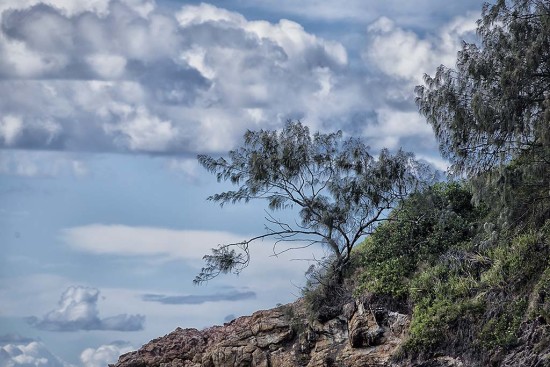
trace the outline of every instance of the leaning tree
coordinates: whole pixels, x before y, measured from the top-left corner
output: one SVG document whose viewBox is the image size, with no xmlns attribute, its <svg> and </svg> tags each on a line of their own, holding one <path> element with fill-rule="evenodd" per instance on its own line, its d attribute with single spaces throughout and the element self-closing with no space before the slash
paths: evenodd
<svg viewBox="0 0 550 367">
<path fill-rule="evenodd" d="M 498 196 L 509 202 L 524 203 L 524 207 L 516 217 L 518 219 L 529 211 L 543 219 L 550 216 L 550 4 L 547 0 L 497 0 L 493 5 L 485 4 L 477 30 L 480 43 L 464 43 L 455 68 L 440 66 L 433 77 L 426 75 L 424 85 L 416 87 L 417 103 L 420 111 L 432 126 L 439 142 L 442 154 L 451 161 L 456 173 L 477 177 L 478 188 L 498 186 Z"/>
<path fill-rule="evenodd" d="M 198 155 L 199 163 L 212 173 L 216 174 L 218 181 L 228 181 L 237 186 L 237 190 L 221 192 L 207 198 L 221 205 L 256 199 L 265 200 L 270 210 L 299 209 L 299 219 L 291 222 L 282 222 L 269 213 L 264 234 L 235 243 L 222 244 L 212 250 L 211 254 L 204 256 L 205 265 L 195 279 L 195 283 L 205 282 L 222 273 L 239 273 L 250 263 L 249 245 L 258 239 L 271 238 L 277 243 L 283 241 L 301 241 L 303 247 L 321 243 L 329 248 L 334 258 L 333 267 L 340 273 L 349 262 L 352 249 L 383 220 L 388 220 L 387 212 L 412 191 L 417 189 L 423 180 L 419 178 L 428 171 L 427 167 L 415 160 L 413 154 L 400 151 L 393 154 L 384 148 L 376 158 L 370 154 L 368 148 L 360 139 L 343 137 L 342 132 L 327 134 L 318 133 L 311 135 L 308 127 L 299 122 L 288 121 L 281 131 L 248 131 L 244 136 L 244 143 L 240 148 L 230 151 L 227 157 L 215 158 L 205 155 Z"/>
</svg>

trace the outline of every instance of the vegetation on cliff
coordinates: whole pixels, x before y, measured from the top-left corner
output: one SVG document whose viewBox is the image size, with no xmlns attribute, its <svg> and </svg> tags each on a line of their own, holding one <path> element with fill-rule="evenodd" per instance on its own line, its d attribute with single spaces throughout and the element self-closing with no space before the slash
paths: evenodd
<svg viewBox="0 0 550 367">
<path fill-rule="evenodd" d="M 481 45 L 464 43 L 455 68 L 440 67 L 434 77 L 425 76 L 425 84 L 416 88 L 418 108 L 433 127 L 443 155 L 452 162 L 451 171 L 461 177 L 460 181 L 436 184 L 412 195 L 402 202 L 363 244 L 356 248 L 347 284 L 339 293 L 351 292 L 357 297 L 367 297 L 373 302 L 409 312 L 412 316 L 408 339 L 401 351 L 400 358 L 419 358 L 441 354 L 466 355 L 484 365 L 498 365 L 508 352 L 523 342 L 522 334 L 536 326 L 542 331 L 529 341 L 534 352 L 550 350 L 550 114 L 550 5 L 547 1 L 525 0 L 501 1 L 491 6 L 485 5 L 478 29 Z M 304 290 L 314 316 L 321 316 L 325 300 L 334 308 L 334 301 L 322 286 L 331 275 L 318 268 L 315 280 Z"/>
</svg>

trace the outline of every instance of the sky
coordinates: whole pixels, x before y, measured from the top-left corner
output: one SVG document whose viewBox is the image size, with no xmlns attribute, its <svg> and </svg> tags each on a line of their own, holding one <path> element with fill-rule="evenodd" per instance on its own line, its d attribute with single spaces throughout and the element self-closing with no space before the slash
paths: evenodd
<svg viewBox="0 0 550 367">
<path fill-rule="evenodd" d="M 331 132 L 342 129 L 344 135 L 364 138 L 374 153 L 383 147 L 413 151 L 417 157 L 444 171 L 448 164 L 440 156 L 430 127 L 418 113 L 414 103 L 414 86 L 420 84 L 424 73 L 433 74 L 438 64 L 453 66 L 462 40 L 475 41 L 476 20 L 480 17 L 482 1 L 400 0 L 244 0 L 203 2 L 171 0 L 0 0 L 0 339 L 0 366 L 93 367 L 115 362 L 118 356 L 179 327 L 202 328 L 297 299 L 310 259 L 323 257 L 324 248 L 310 248 L 273 257 L 273 243 L 266 240 L 252 246 L 252 264 L 239 276 L 222 276 L 200 287 L 191 283 L 203 264 L 201 259 L 212 247 L 263 233 L 266 203 L 257 202 L 222 207 L 205 199 L 210 195 L 230 188 L 197 165 L 196 154 L 220 156 L 239 145 L 245 130 L 280 129 L 288 119 L 303 121 L 312 131 Z M 292 219 L 292 213 L 274 213 L 281 218 Z"/>
</svg>

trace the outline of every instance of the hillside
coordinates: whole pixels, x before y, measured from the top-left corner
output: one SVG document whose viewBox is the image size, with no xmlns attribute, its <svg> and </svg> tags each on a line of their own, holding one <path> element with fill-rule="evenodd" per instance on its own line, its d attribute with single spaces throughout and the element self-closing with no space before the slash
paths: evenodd
<svg viewBox="0 0 550 367">
<path fill-rule="evenodd" d="M 497 215 L 484 204 L 472 205 L 472 196 L 465 186 L 457 183 L 437 184 L 407 200 L 392 213 L 393 221 L 388 221 L 354 251 L 352 267 L 347 271 L 343 282 L 331 283 L 332 275 L 321 266 L 311 270 L 304 297 L 294 303 L 240 318 L 221 326 L 215 326 L 201 331 L 179 328 L 170 334 L 150 342 L 137 351 L 121 356 L 115 367 L 176 366 L 213 367 L 278 366 L 550 366 L 550 223 L 538 227 L 534 225 L 503 229 L 487 221 Z"/>
</svg>

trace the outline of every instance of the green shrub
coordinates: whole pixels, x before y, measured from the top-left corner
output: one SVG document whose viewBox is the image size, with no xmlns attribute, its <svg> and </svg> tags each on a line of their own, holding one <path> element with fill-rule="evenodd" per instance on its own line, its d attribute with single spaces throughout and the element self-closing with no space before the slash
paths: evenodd
<svg viewBox="0 0 550 367">
<path fill-rule="evenodd" d="M 533 295 L 533 303 L 530 318 L 541 317 L 544 319 L 546 323 L 550 323 L 550 260 L 548 265 L 534 288 Z"/>
<path fill-rule="evenodd" d="M 528 302 L 525 298 L 520 298 L 503 304 L 502 310 L 499 314 L 495 315 L 485 321 L 478 337 L 478 341 L 484 348 L 489 350 L 498 347 L 506 349 L 513 347 L 517 344 L 517 335 L 521 322 L 523 321 Z"/>
<path fill-rule="evenodd" d="M 480 213 L 471 203 L 471 195 L 461 184 L 454 182 L 452 183 L 439 183 L 409 198 L 390 215 L 387 222 L 380 226 L 356 251 L 357 262 L 362 269 L 359 279 L 360 283 L 356 291 L 359 293 L 367 291 L 385 295 L 404 300 L 408 297 L 410 279 L 421 266 L 432 265 L 438 261 L 440 256 L 453 246 L 471 238 L 475 221 Z"/>
<path fill-rule="evenodd" d="M 479 287 L 479 281 L 467 274 L 459 274 L 442 264 L 438 264 L 419 273 L 411 282 L 411 298 L 414 304 L 409 339 L 405 345 L 406 350 L 414 352 L 428 351 L 448 340 L 456 338 L 456 330 L 459 325 L 470 323 L 484 313 L 484 303 L 479 299 L 474 297 Z"/>
<path fill-rule="evenodd" d="M 544 271 L 548 263 L 550 245 L 547 238 L 544 233 L 536 232 L 531 232 L 526 234 L 520 235 L 508 242 L 502 243 L 497 248 L 491 249 L 488 256 L 492 259 L 493 264 L 491 268 L 483 274 L 482 281 L 485 287 L 504 290 L 510 292 L 517 289 L 523 289 Z"/>
</svg>

